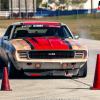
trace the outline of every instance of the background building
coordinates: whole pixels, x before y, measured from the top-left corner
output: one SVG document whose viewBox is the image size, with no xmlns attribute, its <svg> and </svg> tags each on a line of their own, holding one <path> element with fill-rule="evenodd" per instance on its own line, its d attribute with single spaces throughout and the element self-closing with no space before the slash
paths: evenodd
<svg viewBox="0 0 100 100">
<path fill-rule="evenodd" d="M 27 11 L 29 12 L 33 12 L 33 0 L 20 0 L 20 6 L 21 12 L 24 12 L 26 10 L 25 5 L 25 1 L 27 1 Z M 18 12 L 19 10 L 19 0 L 12 0 L 13 10 L 14 11 Z M 11 0 L 9 0 L 9 10 L 11 10 Z"/>
<path fill-rule="evenodd" d="M 72 2 L 71 1 L 73 0 L 46 0 L 42 0 L 42 4 L 39 6 L 42 7 L 42 5 L 46 3 L 47 1 L 49 6 L 48 5 L 48 9 L 50 5 L 52 8 L 52 10 L 56 10 L 58 8 L 63 6 L 64 8 L 64 9 L 68 10 L 77 9 L 91 9 L 91 0 L 83 0 L 83 2 L 79 4 L 77 4 L 77 1 L 77 0 L 74 1 L 74 0 L 73 1 L 76 2 L 76 4 L 72 4 Z M 92 0 L 92 5 L 93 9 L 97 8 L 98 7 L 98 3 L 100 0 Z M 59 1 L 59 3 L 58 5 L 56 1 Z M 53 1 L 55 2 L 52 2 Z"/>
</svg>

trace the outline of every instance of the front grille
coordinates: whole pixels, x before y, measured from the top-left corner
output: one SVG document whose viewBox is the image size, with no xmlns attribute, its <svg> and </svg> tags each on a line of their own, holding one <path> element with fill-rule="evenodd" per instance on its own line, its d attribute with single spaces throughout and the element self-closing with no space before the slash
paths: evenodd
<svg viewBox="0 0 100 100">
<path fill-rule="evenodd" d="M 73 51 L 29 51 L 29 58 L 32 59 L 67 59 L 65 58 L 69 59 L 74 58 L 75 52 Z"/>
</svg>

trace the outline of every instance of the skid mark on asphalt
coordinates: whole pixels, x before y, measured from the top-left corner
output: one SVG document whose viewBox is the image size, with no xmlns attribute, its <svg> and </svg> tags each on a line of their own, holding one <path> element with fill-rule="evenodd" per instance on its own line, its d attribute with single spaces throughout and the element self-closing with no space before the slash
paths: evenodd
<svg viewBox="0 0 100 100">
<path fill-rule="evenodd" d="M 79 80 L 71 79 L 72 81 L 83 84 L 84 85 L 91 87 L 92 86 L 88 84 L 80 81 Z M 86 89 L 90 90 L 90 88 L 58 88 L 61 89 Z"/>
<path fill-rule="evenodd" d="M 90 86 L 92 86 L 88 84 L 74 79 L 71 79 L 76 82 L 81 83 L 84 85 Z"/>
<path fill-rule="evenodd" d="M 58 88 L 61 89 L 88 89 L 89 90 L 91 88 Z"/>
</svg>

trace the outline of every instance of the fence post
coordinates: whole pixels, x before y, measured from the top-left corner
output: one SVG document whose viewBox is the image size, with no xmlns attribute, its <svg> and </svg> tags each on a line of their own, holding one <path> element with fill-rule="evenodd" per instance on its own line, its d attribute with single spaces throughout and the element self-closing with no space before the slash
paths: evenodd
<svg viewBox="0 0 100 100">
<path fill-rule="evenodd" d="M 78 19 L 78 8 L 77 10 L 77 21 Z"/>
<path fill-rule="evenodd" d="M 36 7 L 36 0 L 34 0 L 34 19 L 35 19 Z"/>
<path fill-rule="evenodd" d="M 95 18 L 97 19 L 97 11 L 95 14 Z"/>
<path fill-rule="evenodd" d="M 6 12 L 6 18 L 7 16 L 7 10 Z"/>
<path fill-rule="evenodd" d="M 59 8 L 58 11 L 58 17 L 57 17 L 59 20 Z"/>
<path fill-rule="evenodd" d="M 25 5 L 26 13 L 26 17 L 28 20 L 28 7 L 27 2 L 29 1 L 25 0 Z"/>
<path fill-rule="evenodd" d="M 11 19 L 13 19 L 13 1 L 11 0 Z"/>
<path fill-rule="evenodd" d="M 0 12 L 1 10 L 1 0 L 0 1 Z"/>
<path fill-rule="evenodd" d="M 42 8 L 41 10 L 41 21 L 42 19 Z"/>
</svg>

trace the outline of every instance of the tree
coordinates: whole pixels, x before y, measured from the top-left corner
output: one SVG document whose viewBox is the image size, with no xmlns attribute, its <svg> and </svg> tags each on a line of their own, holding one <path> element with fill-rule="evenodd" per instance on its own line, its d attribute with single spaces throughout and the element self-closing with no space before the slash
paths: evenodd
<svg viewBox="0 0 100 100">
<path fill-rule="evenodd" d="M 55 5 L 59 8 L 61 3 L 65 4 L 65 7 L 66 5 L 68 11 L 70 5 L 71 6 L 72 6 L 73 9 L 79 8 L 83 8 L 84 6 L 82 5 L 88 1 L 89 0 L 49 0 L 53 3 L 55 3 Z"/>
<path fill-rule="evenodd" d="M 41 5 L 43 6 L 42 7 L 48 8 L 48 6 L 51 10 L 53 8 L 49 5 L 47 4 L 49 3 L 45 3 Z"/>
<path fill-rule="evenodd" d="M 1 9 L 9 9 L 9 0 L 1 0 Z"/>
<path fill-rule="evenodd" d="M 36 0 L 36 7 L 40 7 L 39 6 L 42 2 L 42 0 Z"/>
<path fill-rule="evenodd" d="M 1 0 L 0 1 L 0 12 L 1 10 Z"/>
<path fill-rule="evenodd" d="M 66 4 L 67 9 L 68 11 L 69 7 L 72 3 L 72 1 L 70 0 L 63 0 L 64 4 Z"/>
<path fill-rule="evenodd" d="M 46 7 L 48 7 L 48 3 L 44 3 L 43 5 L 42 3 L 42 7 L 48 8 Z"/>
</svg>

